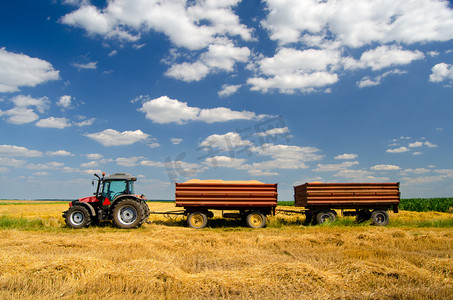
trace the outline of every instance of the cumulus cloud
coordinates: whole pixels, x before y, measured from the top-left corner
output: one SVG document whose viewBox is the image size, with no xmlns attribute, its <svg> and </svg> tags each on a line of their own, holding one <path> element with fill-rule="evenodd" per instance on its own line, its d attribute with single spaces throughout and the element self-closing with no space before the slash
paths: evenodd
<svg viewBox="0 0 453 300">
<path fill-rule="evenodd" d="M 173 143 L 171 144 L 178 145 L 184 140 L 180 138 L 172 138 L 169 140 Z"/>
<path fill-rule="evenodd" d="M 453 65 L 444 63 L 440 63 L 435 65 L 432 69 L 432 73 L 429 78 L 429 81 L 434 82 L 452 81 L 453 79 Z"/>
<path fill-rule="evenodd" d="M 173 123 L 180 124 L 184 124 L 190 121 L 200 121 L 208 123 L 223 122 L 234 120 L 260 120 L 269 116 L 265 115 L 257 115 L 253 112 L 245 111 L 232 111 L 230 108 L 220 107 L 209 109 L 203 109 L 196 107 L 191 107 L 185 102 L 170 98 L 166 96 L 163 96 L 155 99 L 145 101 L 138 110 L 145 113 L 147 119 L 159 124 Z"/>
<path fill-rule="evenodd" d="M 145 133 L 140 130 L 119 132 L 119 131 L 112 129 L 107 129 L 103 131 L 84 135 L 100 143 L 105 146 L 118 146 L 129 145 L 138 142 L 145 141 L 151 136 Z"/>
<path fill-rule="evenodd" d="M 302 50 L 298 50 L 290 48 L 282 48 L 272 57 L 263 58 L 256 62 L 258 72 L 257 76 L 248 79 L 247 82 L 251 86 L 251 90 L 266 92 L 270 90 L 276 89 L 284 93 L 292 93 L 296 90 L 307 92 L 336 83 L 338 80 L 338 76 L 335 72 L 340 61 L 340 52 L 337 50 L 324 49 L 318 50 L 314 49 Z"/>
<path fill-rule="evenodd" d="M 356 61 L 352 59 L 346 58 L 344 61 L 345 65 L 345 69 L 366 68 L 370 68 L 374 71 L 389 67 L 409 64 L 415 60 L 419 60 L 424 58 L 424 54 L 416 49 L 416 51 L 404 50 L 401 46 L 393 45 L 383 45 L 371 50 L 366 51 L 361 54 L 360 60 Z"/>
<path fill-rule="evenodd" d="M 52 128 L 63 129 L 71 126 L 68 119 L 63 117 L 62 118 L 50 117 L 48 118 L 39 120 L 35 125 L 38 127 L 45 128 Z"/>
<path fill-rule="evenodd" d="M 40 113 L 43 113 L 49 106 L 50 102 L 47 97 L 35 98 L 28 96 L 22 95 L 18 95 L 10 99 L 10 101 L 14 106 L 14 108 L 4 111 L 0 111 L 0 116 L 6 117 L 6 121 L 12 124 L 19 125 L 29 123 L 35 121 L 40 117 L 36 114 L 35 110 Z"/>
<path fill-rule="evenodd" d="M 358 155 L 357 154 L 349 153 L 343 153 L 345 154 L 338 155 L 334 157 L 334 159 L 339 160 L 349 160 L 356 159 Z"/>
<path fill-rule="evenodd" d="M 228 85 L 224 84 L 223 86 L 222 84 L 222 89 L 218 92 L 218 96 L 222 98 L 225 97 L 231 96 L 233 94 L 237 93 L 237 92 L 241 87 L 243 85 Z"/>
<path fill-rule="evenodd" d="M 343 170 L 347 169 L 355 165 L 357 165 L 360 163 L 356 161 L 345 161 L 345 162 L 338 164 L 318 164 L 317 167 L 312 171 L 322 172 L 326 172 Z"/>
<path fill-rule="evenodd" d="M 287 0 L 268 0 L 267 5 L 269 12 L 262 24 L 269 32 L 271 38 L 282 44 L 296 43 L 306 33 L 313 37 L 326 36 L 339 42 L 345 46 L 356 48 L 375 43 L 388 43 L 393 42 L 410 44 L 422 42 L 439 41 L 445 41 L 453 38 L 453 13 L 447 1 L 433 1 L 417 0 L 409 2 L 402 0 L 364 1 L 357 2 L 353 1 L 309 1 Z"/>
<path fill-rule="evenodd" d="M 378 164 L 380 165 L 376 165 L 370 168 L 373 170 L 380 171 L 390 171 L 401 170 L 400 166 L 392 165 Z"/>
<path fill-rule="evenodd" d="M 252 40 L 251 31 L 244 25 L 240 24 L 239 18 L 232 10 L 239 1 L 202 1 L 191 3 L 175 0 L 162 2 L 157 0 L 145 1 L 128 1 L 114 0 L 109 2 L 105 8 L 100 9 L 93 5 L 85 5 L 61 18 L 61 22 L 68 25 L 85 29 L 90 35 L 99 35 L 105 38 L 134 42 L 140 39 L 141 35 L 150 30 L 163 33 L 168 37 L 171 42 L 177 46 L 193 50 L 201 49 L 208 46 L 218 36 L 238 36 L 245 40 Z"/>
<path fill-rule="evenodd" d="M 206 138 L 201 142 L 200 142 L 199 146 L 206 149 L 211 150 L 213 149 L 223 151 L 233 151 L 238 148 L 249 148 L 253 146 L 252 142 L 248 140 L 243 140 L 240 135 L 236 132 L 229 132 L 225 134 L 215 134 L 211 135 Z"/>
<path fill-rule="evenodd" d="M 364 77 L 358 82 L 355 84 L 360 88 L 375 86 L 381 84 L 382 79 L 390 75 L 400 75 L 408 73 L 397 69 L 395 70 L 388 71 L 380 75 L 373 78 L 366 76 Z"/>
<path fill-rule="evenodd" d="M 71 65 L 79 70 L 79 71 L 83 69 L 88 70 L 98 69 L 97 68 L 97 61 L 93 62 L 83 63 L 75 63 L 71 64 Z"/>
<path fill-rule="evenodd" d="M 65 96 L 61 96 L 58 101 L 57 104 L 59 106 L 63 109 L 66 109 L 70 107 L 71 105 L 72 97 L 69 95 L 63 95 Z"/>
<path fill-rule="evenodd" d="M 410 151 L 410 149 L 404 146 L 402 146 L 397 148 L 391 149 L 387 149 L 386 152 L 391 153 L 402 153 Z"/>
<path fill-rule="evenodd" d="M 12 145 L 0 145 L 0 156 L 17 157 L 17 156 L 30 157 L 40 157 L 44 154 L 40 151 L 34 150 L 29 149 L 25 147 Z"/>
<path fill-rule="evenodd" d="M 38 58 L 33 58 L 27 55 L 9 52 L 4 48 L 0 48 L 0 92 L 16 92 L 20 90 L 19 87 L 25 86 L 28 87 L 33 87 L 37 85 L 48 81 L 60 79 L 59 71 L 54 69 L 51 63 Z"/>
<path fill-rule="evenodd" d="M 46 155 L 51 156 L 74 156 L 74 154 L 72 154 L 72 153 L 65 150 L 58 150 L 56 151 L 46 151 Z"/>
</svg>

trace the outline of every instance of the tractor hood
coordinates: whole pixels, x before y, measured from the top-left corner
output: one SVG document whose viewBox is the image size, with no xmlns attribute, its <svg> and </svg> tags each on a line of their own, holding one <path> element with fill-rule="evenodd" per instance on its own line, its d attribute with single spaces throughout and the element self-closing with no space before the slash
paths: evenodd
<svg viewBox="0 0 453 300">
<path fill-rule="evenodd" d="M 94 202 L 99 202 L 99 199 L 96 198 L 96 196 L 88 196 L 90 197 L 86 197 L 78 199 L 78 201 L 83 202 L 89 203 Z"/>
</svg>

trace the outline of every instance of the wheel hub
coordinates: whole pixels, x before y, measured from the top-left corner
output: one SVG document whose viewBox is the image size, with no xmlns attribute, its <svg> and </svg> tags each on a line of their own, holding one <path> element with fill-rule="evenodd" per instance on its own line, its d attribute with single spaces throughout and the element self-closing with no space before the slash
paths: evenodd
<svg viewBox="0 0 453 300">
<path fill-rule="evenodd" d="M 136 219 L 137 217 L 137 213 L 135 209 L 132 207 L 128 206 L 121 209 L 120 208 L 119 214 L 119 218 L 123 224 L 129 224 L 133 223 Z"/>
<path fill-rule="evenodd" d="M 79 225 L 82 223 L 83 223 L 84 219 L 84 215 L 80 212 L 74 212 L 71 216 L 71 220 L 74 224 Z"/>
</svg>

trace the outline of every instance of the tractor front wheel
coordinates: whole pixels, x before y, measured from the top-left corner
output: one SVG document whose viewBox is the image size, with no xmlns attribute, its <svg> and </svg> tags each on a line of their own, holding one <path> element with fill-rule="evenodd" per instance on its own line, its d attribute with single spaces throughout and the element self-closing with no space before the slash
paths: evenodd
<svg viewBox="0 0 453 300">
<path fill-rule="evenodd" d="M 67 226 L 78 229 L 79 228 L 88 227 L 91 223 L 91 218 L 90 214 L 86 208 L 82 206 L 77 205 L 73 206 L 69 209 L 69 210 L 65 212 L 65 221 L 67 225 Z"/>
<path fill-rule="evenodd" d="M 124 229 L 140 227 L 144 222 L 146 217 L 146 213 L 144 207 L 138 202 L 132 199 L 126 199 L 122 200 L 116 204 L 113 210 L 113 220 L 116 226 Z"/>
</svg>

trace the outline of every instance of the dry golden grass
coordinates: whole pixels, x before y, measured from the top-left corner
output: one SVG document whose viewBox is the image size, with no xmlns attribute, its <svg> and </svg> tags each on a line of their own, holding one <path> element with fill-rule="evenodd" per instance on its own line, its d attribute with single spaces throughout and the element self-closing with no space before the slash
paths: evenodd
<svg viewBox="0 0 453 300">
<path fill-rule="evenodd" d="M 431 299 L 451 299 L 453 295 L 453 232 L 451 228 L 378 227 L 370 226 L 303 226 L 303 217 L 279 215 L 271 219 L 268 228 L 256 230 L 239 227 L 239 222 L 214 219 L 211 228 L 200 230 L 186 228 L 182 218 L 176 221 L 168 220 L 159 215 L 151 215 L 152 223 L 135 230 L 122 230 L 108 226 L 74 230 L 62 227 L 61 212 L 67 208 L 66 204 L 0 205 L 0 217 L 35 219 L 47 220 L 42 227 L 35 230 L 0 229 L 0 299 L 7 299 L 89 299 L 111 298 L 116 299 L 172 299 L 187 298 L 284 299 L 305 298 L 388 299 L 392 298 Z M 432 218 L 445 219 L 452 218 L 451 214 L 409 213 L 392 214 L 390 222 L 413 218 L 423 220 Z M 151 203 L 150 209 L 163 211 L 175 209 L 172 203 Z"/>
</svg>

